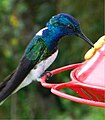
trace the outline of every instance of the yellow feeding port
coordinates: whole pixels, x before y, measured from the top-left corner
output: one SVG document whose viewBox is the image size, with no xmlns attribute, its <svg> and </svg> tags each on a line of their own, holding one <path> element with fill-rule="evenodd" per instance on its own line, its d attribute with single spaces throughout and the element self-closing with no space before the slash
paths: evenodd
<svg viewBox="0 0 105 120">
<path fill-rule="evenodd" d="M 101 48 L 105 43 L 105 35 L 103 36 L 94 44 L 94 49 L 93 47 L 88 51 L 87 52 L 84 57 L 86 59 L 84 60 L 89 60 L 91 57 L 92 59 L 92 57 L 95 53 L 95 52 Z"/>
</svg>

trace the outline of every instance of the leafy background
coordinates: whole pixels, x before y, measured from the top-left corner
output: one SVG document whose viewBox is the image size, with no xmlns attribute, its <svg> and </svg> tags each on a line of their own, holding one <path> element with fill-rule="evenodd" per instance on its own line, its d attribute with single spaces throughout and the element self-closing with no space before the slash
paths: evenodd
<svg viewBox="0 0 105 120">
<path fill-rule="evenodd" d="M 74 16 L 80 21 L 82 29 L 87 36 L 94 42 L 100 37 L 104 34 L 104 0 L 86 0 L 88 1 L 83 0 L 79 1 L 75 0 L 21 0 L 0 0 L 0 68 L 1 66 L 0 75 L 0 81 L 4 81 L 2 80 L 15 69 L 27 45 L 37 31 L 44 27 L 50 18 L 54 15 L 58 13 L 68 13 Z M 105 116 L 105 110 L 102 108 L 94 107 L 73 102 L 56 96 L 51 93 L 48 89 L 44 88 L 38 83 L 33 83 L 19 91 L 18 93 L 9 97 L 6 101 L 0 108 L 0 120 L 7 119 L 11 119 L 15 120 L 22 119 L 45 119 L 66 120 L 103 120 Z M 90 47 L 89 45 L 79 38 L 75 37 L 65 37 L 60 41 L 59 48 L 59 54 L 56 60 L 49 69 L 50 70 L 63 66 L 70 64 L 84 61 L 83 57 L 86 52 Z M 57 75 L 52 78 L 53 82 L 54 81 L 64 82 L 69 81 L 69 72 L 65 72 Z"/>
</svg>

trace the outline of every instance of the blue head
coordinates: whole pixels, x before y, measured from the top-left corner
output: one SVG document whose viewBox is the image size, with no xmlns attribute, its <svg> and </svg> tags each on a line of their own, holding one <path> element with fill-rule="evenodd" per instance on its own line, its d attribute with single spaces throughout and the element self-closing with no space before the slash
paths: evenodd
<svg viewBox="0 0 105 120">
<path fill-rule="evenodd" d="M 61 35 L 61 37 L 66 35 L 70 36 L 75 35 L 73 36 L 78 36 L 85 40 L 87 42 L 92 46 L 93 46 L 93 44 L 82 32 L 80 28 L 80 24 L 79 24 L 78 20 L 77 20 L 72 16 L 68 14 L 60 13 L 62 14 L 59 14 L 55 16 L 53 16 L 47 24 L 48 29 L 55 32 L 55 34 L 59 34 L 60 37 Z"/>
</svg>

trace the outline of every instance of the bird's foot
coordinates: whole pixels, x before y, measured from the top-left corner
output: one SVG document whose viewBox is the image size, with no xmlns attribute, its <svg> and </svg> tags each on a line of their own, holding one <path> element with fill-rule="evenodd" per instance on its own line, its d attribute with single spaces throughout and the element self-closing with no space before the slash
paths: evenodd
<svg viewBox="0 0 105 120">
<path fill-rule="evenodd" d="M 46 77 L 48 80 L 52 75 L 53 74 L 49 71 L 47 71 L 43 73 L 40 77 L 36 78 L 36 81 L 40 82 L 43 76 L 47 76 Z"/>
<path fill-rule="evenodd" d="M 48 80 L 52 75 L 53 74 L 49 71 L 47 71 L 43 73 L 42 76 L 46 76 Z"/>
</svg>

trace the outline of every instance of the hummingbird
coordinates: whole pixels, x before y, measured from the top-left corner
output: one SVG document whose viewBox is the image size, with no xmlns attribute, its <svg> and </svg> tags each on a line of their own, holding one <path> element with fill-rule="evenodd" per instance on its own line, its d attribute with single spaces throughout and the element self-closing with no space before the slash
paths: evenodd
<svg viewBox="0 0 105 120">
<path fill-rule="evenodd" d="M 35 35 L 26 48 L 24 53 L 15 71 L 6 78 L 0 85 L 0 103 L 2 104 L 8 97 L 22 88 L 28 85 L 33 81 L 40 81 L 42 75 L 51 64 L 53 63 L 57 56 L 58 52 L 58 44 L 60 39 L 65 36 L 78 36 L 83 39 L 93 47 L 94 46 L 92 42 L 88 39 L 82 31 L 80 27 L 80 25 L 79 21 L 72 16 L 72 15 L 64 13 L 61 13 L 54 16 L 47 22 L 46 27 L 42 29 L 38 32 Z"/>
</svg>

